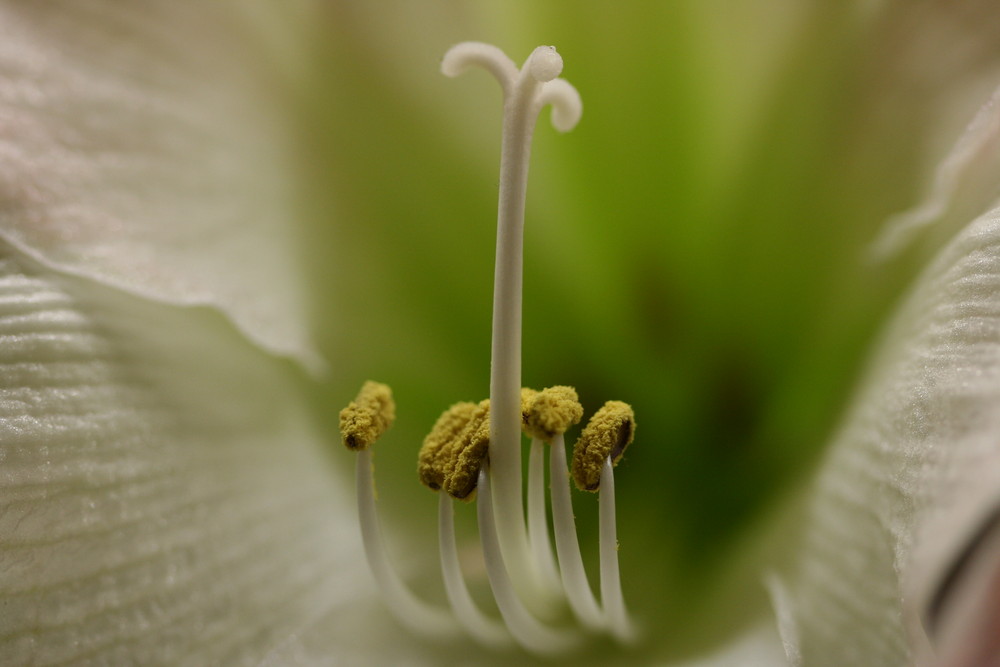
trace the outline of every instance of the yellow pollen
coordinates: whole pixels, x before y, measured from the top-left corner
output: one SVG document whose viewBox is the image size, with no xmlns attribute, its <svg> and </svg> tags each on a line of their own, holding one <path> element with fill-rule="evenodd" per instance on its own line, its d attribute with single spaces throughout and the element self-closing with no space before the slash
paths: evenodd
<svg viewBox="0 0 1000 667">
<path fill-rule="evenodd" d="M 340 412 L 340 430 L 343 443 L 348 448 L 355 451 L 367 449 L 390 428 L 395 418 L 395 407 L 390 386 L 378 382 L 366 381 L 362 387 L 356 398 Z"/>
<path fill-rule="evenodd" d="M 421 482 L 433 490 L 439 490 L 444 486 L 449 451 L 462 433 L 478 406 L 472 402 L 460 402 L 451 406 L 438 418 L 431 431 L 425 438 L 418 455 L 418 476 Z"/>
<path fill-rule="evenodd" d="M 531 406 L 535 397 L 539 392 L 534 389 L 522 386 L 520 395 L 521 405 L 522 431 L 530 437 L 528 430 L 528 423 L 530 416 Z"/>
<path fill-rule="evenodd" d="M 617 464 L 628 445 L 633 441 L 636 425 L 632 407 L 620 401 L 607 401 L 591 418 L 574 447 L 572 467 L 572 475 L 576 484 L 579 489 L 594 492 L 599 490 L 603 462 L 610 457 L 613 464 Z"/>
<path fill-rule="evenodd" d="M 522 389 L 522 414 L 524 431 L 530 436 L 549 443 L 556 435 L 560 435 L 580 421 L 583 415 L 583 408 L 578 399 L 578 395 L 574 388 L 566 386 L 555 386 L 533 393 L 525 410 L 525 395 Z"/>
<path fill-rule="evenodd" d="M 488 453 L 489 445 L 489 399 L 480 402 L 454 445 L 454 449 L 448 452 L 446 463 L 447 470 L 444 482 L 444 490 L 454 498 L 471 501 L 478 481 L 479 471 Z"/>
</svg>

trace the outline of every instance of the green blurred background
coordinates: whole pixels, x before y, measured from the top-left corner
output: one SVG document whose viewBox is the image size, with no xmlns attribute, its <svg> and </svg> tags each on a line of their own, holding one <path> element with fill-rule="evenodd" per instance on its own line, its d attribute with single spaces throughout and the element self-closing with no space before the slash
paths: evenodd
<svg viewBox="0 0 1000 667">
<path fill-rule="evenodd" d="M 846 406 L 874 336 L 933 245 L 926 242 L 886 265 L 866 264 L 865 251 L 887 215 L 914 203 L 939 157 L 988 93 L 1000 50 L 982 35 L 1000 34 L 990 3 L 743 2 L 690 0 L 683 2 L 331 2 L 314 26 L 318 38 L 301 106 L 302 148 L 308 168 L 301 176 L 310 227 L 305 237 L 320 345 L 334 369 L 321 401 L 331 422 L 365 379 L 385 381 L 395 388 L 399 420 L 377 455 L 380 497 L 390 521 L 433 562 L 435 498 L 415 482 L 415 454 L 425 432 L 448 404 L 487 397 L 501 107 L 500 87 L 486 72 L 472 71 L 452 81 L 438 73 L 439 60 L 449 45 L 470 39 L 495 43 L 519 63 L 539 44 L 555 44 L 565 61 L 563 76 L 578 88 L 585 107 L 578 128 L 560 136 L 542 115 L 535 133 L 526 218 L 523 379 L 526 386 L 574 385 L 589 414 L 607 399 L 626 400 L 637 411 L 638 438 L 618 471 L 620 554 L 627 597 L 641 616 L 688 620 L 707 608 L 711 581 L 777 501 L 807 479 Z M 581 542 L 593 553 L 597 528 L 595 498 L 575 495 Z M 349 454 L 335 450 L 330 456 L 349 471 Z M 462 516 L 468 536 L 475 535 L 470 516 Z"/>
</svg>

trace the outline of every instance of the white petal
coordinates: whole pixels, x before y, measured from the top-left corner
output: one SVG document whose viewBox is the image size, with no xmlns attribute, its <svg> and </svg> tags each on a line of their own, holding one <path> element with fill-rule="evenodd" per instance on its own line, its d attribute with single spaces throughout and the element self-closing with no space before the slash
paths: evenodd
<svg viewBox="0 0 1000 667">
<path fill-rule="evenodd" d="M 260 351 L 213 309 L 171 306 L 138 298 L 70 274 L 58 274 L 0 243 L 0 661 L 3 665 L 100 664 L 243 665 L 507 665 L 509 654 L 485 655 L 471 642 L 429 646 L 394 623 L 376 592 L 361 547 L 350 475 L 337 475 L 338 467 L 352 468 L 353 456 L 321 433 L 308 413 L 305 381 L 293 366 Z M 433 554 L 408 554 L 391 525 L 386 528 L 390 549 L 404 573 L 433 571 Z"/>
<path fill-rule="evenodd" d="M 695 660 L 681 663 L 671 663 L 669 667 L 779 667 L 790 664 L 787 660 L 776 628 L 770 623 L 763 623 L 712 654 Z"/>
<path fill-rule="evenodd" d="M 927 655 L 928 642 L 923 623 L 933 592 L 981 523 L 1000 504 L 1000 208 L 973 222 L 946 248 L 921 279 L 882 344 L 870 376 L 822 468 L 809 505 L 804 538 L 796 565 L 784 578 L 805 664 L 905 664 Z"/>
<path fill-rule="evenodd" d="M 73 277 L 57 274 L 4 248 L 0 255 L 0 659 L 3 664 L 254 664 L 310 625 L 373 594 L 360 552 L 350 496 L 336 486 L 321 438 L 304 413 L 301 391 L 286 365 L 245 342 L 227 321 L 210 309 L 163 306 Z"/>
<path fill-rule="evenodd" d="M 935 172 L 933 182 L 921 201 L 914 207 L 890 218 L 872 248 L 872 253 L 876 259 L 885 259 L 900 251 L 911 238 L 924 227 L 950 216 L 962 222 L 990 207 L 1000 194 L 1000 87 L 981 109 Z"/>
<path fill-rule="evenodd" d="M 48 266 L 83 275 L 149 298 L 171 303 L 212 305 L 224 311 L 248 337 L 272 352 L 295 356 L 315 367 L 319 364 L 308 339 L 294 246 L 295 227 L 288 195 L 287 142 L 278 104 L 287 93 L 251 23 L 239 21 L 247 3 L 126 3 L 102 2 L 2 3 L 0 12 L 0 237 Z"/>
</svg>

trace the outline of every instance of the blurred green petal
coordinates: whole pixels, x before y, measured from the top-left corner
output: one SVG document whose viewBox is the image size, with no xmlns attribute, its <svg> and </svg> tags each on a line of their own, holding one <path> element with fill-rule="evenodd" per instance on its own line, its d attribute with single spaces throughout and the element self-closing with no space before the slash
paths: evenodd
<svg viewBox="0 0 1000 667">
<path fill-rule="evenodd" d="M 939 224 L 937 236 L 951 232 L 956 221 L 982 210 L 1000 197 L 1000 112 L 996 109 L 1000 101 L 1000 88 L 980 111 L 937 169 L 928 191 L 918 205 L 889 219 L 872 250 L 876 260 L 884 261 L 902 250 L 912 237 L 929 225 L 944 219 L 950 221 L 951 225 Z"/>
</svg>

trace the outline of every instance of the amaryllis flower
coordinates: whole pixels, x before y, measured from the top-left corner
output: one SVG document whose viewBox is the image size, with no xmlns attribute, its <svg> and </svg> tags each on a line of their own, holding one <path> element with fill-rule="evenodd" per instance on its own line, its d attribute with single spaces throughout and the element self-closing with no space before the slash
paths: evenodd
<svg viewBox="0 0 1000 667">
<path fill-rule="evenodd" d="M 998 13 L 989 2 L 861 2 L 812 7 L 777 1 L 750 6 L 698 1 L 647 6 L 557 4 L 117 2 L 0 3 L 0 661 L 4 664 L 446 665 L 519 663 L 729 665 L 985 665 L 997 660 L 1000 475 L 1000 245 L 1000 143 Z M 483 71 L 448 80 L 438 72 L 446 50 L 466 40 L 496 44 L 519 64 L 540 44 L 557 46 L 563 71 L 539 65 L 541 88 L 560 74 L 580 93 L 584 114 L 572 132 L 557 136 L 544 116 L 536 130 L 524 222 L 523 385 L 572 385 L 588 418 L 609 398 L 630 403 L 638 428 L 616 476 L 617 555 L 630 632 L 590 626 L 564 609 L 527 611 L 579 641 L 529 650 L 470 637 L 458 619 L 446 638 L 413 627 L 368 571 L 355 504 L 354 455 L 339 446 L 338 413 L 368 378 L 392 384 L 396 421 L 376 445 L 379 515 L 387 560 L 414 598 L 450 617 L 438 559 L 438 500 L 414 475 L 420 444 L 444 409 L 489 396 L 495 217 L 503 94 Z M 477 609 L 502 629 L 473 507 L 454 507 L 458 562 Z M 598 499 L 573 491 L 575 530 L 588 587 L 599 592 Z"/>
</svg>

